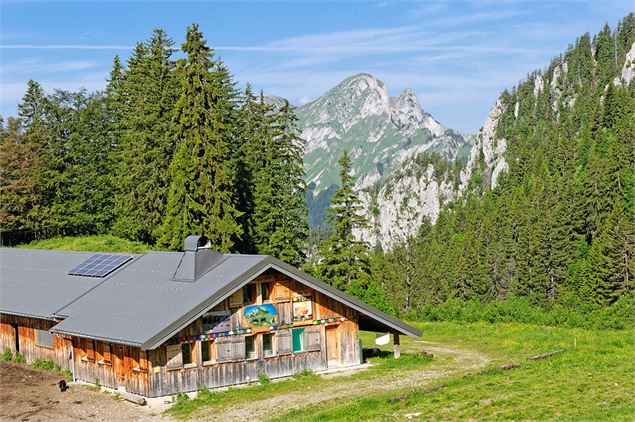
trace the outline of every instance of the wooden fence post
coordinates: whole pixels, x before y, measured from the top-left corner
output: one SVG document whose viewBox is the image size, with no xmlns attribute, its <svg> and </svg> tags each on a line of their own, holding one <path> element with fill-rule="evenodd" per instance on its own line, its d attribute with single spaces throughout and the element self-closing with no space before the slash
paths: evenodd
<svg viewBox="0 0 635 422">
<path fill-rule="evenodd" d="M 399 333 L 395 332 L 393 333 L 394 345 L 394 358 L 399 358 L 400 356 L 400 342 Z"/>
</svg>

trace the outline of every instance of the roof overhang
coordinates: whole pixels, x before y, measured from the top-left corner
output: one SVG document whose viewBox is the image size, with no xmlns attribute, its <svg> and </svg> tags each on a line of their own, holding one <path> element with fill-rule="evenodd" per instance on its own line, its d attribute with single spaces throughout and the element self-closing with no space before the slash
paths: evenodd
<svg viewBox="0 0 635 422">
<path fill-rule="evenodd" d="M 0 309 L 0 314 L 22 317 L 37 319 L 53 321 L 57 320 L 51 315 L 46 316 L 42 315 L 23 313 L 5 310 Z"/>
<path fill-rule="evenodd" d="M 274 269 L 296 280 L 313 288 L 317 291 L 338 301 L 360 312 L 360 329 L 379 332 L 396 332 L 412 337 L 419 337 L 423 334 L 415 328 L 327 284 L 322 282 L 292 266 L 272 257 L 268 257 L 235 279 L 218 292 L 206 300 L 139 346 L 143 349 L 154 349 L 158 347 L 181 330 L 202 316 L 206 312 L 226 299 L 238 289 L 247 284 L 269 269 Z"/>
</svg>

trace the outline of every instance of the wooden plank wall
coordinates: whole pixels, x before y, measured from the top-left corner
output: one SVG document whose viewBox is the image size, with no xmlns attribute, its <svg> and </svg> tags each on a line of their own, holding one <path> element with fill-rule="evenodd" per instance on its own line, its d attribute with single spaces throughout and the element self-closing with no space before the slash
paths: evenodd
<svg viewBox="0 0 635 422">
<path fill-rule="evenodd" d="M 273 283 L 270 301 L 258 294 L 255 303 L 276 303 L 280 324 L 292 323 L 294 327 L 316 327 L 319 331 L 321 350 L 279 355 L 264 358 L 261 350 L 257 359 L 226 362 L 202 363 L 198 357 L 201 342 L 195 341 L 192 349 L 195 363 L 181 368 L 167 368 L 167 345 L 179 344 L 179 338 L 189 338 L 199 335 L 203 332 L 202 318 L 197 320 L 182 330 L 160 347 L 148 352 L 150 372 L 150 397 L 154 397 L 197 390 L 204 387 L 212 388 L 221 387 L 257 380 L 258 374 L 265 373 L 271 378 L 289 376 L 304 369 L 316 371 L 328 369 L 326 348 L 327 344 L 324 324 L 314 325 L 310 322 L 293 322 L 292 313 L 292 297 L 298 294 L 310 294 L 313 301 L 313 319 L 339 318 L 344 317 L 348 320 L 329 323 L 337 327 L 338 346 L 340 358 L 336 365 L 347 366 L 360 364 L 359 341 L 357 318 L 357 311 L 292 279 L 281 273 L 271 270 L 259 276 L 251 284 Z M 215 311 L 231 309 L 231 329 L 242 328 L 241 324 L 243 308 L 231 307 L 228 299 L 211 310 Z M 259 294 L 261 289 L 255 289 Z"/>
<path fill-rule="evenodd" d="M 30 363 L 39 358 L 49 360 L 51 360 L 64 369 L 70 369 L 70 359 L 71 349 L 70 340 L 56 334 L 52 334 L 53 344 L 53 348 L 44 347 L 36 345 L 36 329 L 49 331 L 56 323 L 55 321 L 17 316 L 12 315 L 0 314 L 0 351 L 9 347 L 15 355 L 15 330 L 13 324 L 18 324 L 19 352 L 25 356 L 27 362 Z"/>
<path fill-rule="evenodd" d="M 93 383 L 97 381 L 104 386 L 116 389 L 123 386 L 127 392 L 148 396 L 150 391 L 149 365 L 146 352 L 136 347 L 78 338 L 73 339 L 75 362 L 75 375 L 77 379 L 87 382 Z"/>
<path fill-rule="evenodd" d="M 305 369 L 316 371 L 326 369 L 325 355 L 321 350 L 294 355 L 286 355 L 254 360 L 227 362 L 189 368 L 170 370 L 163 366 L 157 367 L 152 371 L 151 378 L 152 390 L 149 397 L 155 397 L 183 392 L 196 391 L 204 387 L 213 388 L 229 386 L 258 380 L 258 375 L 263 372 L 271 378 L 275 378 L 292 375 Z M 158 349 L 150 352 L 151 360 L 155 360 L 154 353 L 162 353 Z"/>
</svg>

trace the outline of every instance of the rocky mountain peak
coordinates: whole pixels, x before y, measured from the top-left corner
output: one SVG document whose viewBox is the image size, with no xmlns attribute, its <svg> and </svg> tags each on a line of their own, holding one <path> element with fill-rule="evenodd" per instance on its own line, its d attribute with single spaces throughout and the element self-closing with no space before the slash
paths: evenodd
<svg viewBox="0 0 635 422">
<path fill-rule="evenodd" d="M 470 138 L 444 127 L 423 111 L 416 95 L 411 89 L 406 89 L 399 96 L 389 97 L 386 85 L 371 75 L 362 73 L 347 78 L 313 102 L 298 107 L 297 112 L 302 136 L 307 142 L 305 160 L 306 178 L 315 201 L 323 208 L 327 203 L 334 186 L 339 183 L 339 170 L 337 162 L 344 149 L 351 153 L 352 167 L 356 190 L 360 191 L 381 182 L 406 160 L 423 152 L 437 152 L 442 156 L 452 160 L 469 150 Z M 324 209 L 318 207 L 310 207 L 311 218 L 324 213 Z"/>
<path fill-rule="evenodd" d="M 391 118 L 394 125 L 399 128 L 408 132 L 413 132 L 424 123 L 425 117 L 417 97 L 412 90 L 406 89 L 398 96 L 390 99 Z"/>
</svg>

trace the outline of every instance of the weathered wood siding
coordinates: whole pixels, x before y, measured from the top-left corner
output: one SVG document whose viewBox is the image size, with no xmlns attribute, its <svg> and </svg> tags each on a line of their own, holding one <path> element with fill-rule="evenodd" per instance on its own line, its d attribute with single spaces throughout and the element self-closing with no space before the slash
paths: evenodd
<svg viewBox="0 0 635 422">
<path fill-rule="evenodd" d="M 49 331 L 56 323 L 55 321 L 10 315 L 0 314 L 0 351 L 9 347 L 14 354 L 18 351 L 25 356 L 26 361 L 30 363 L 39 358 L 42 359 L 51 360 L 64 369 L 70 369 L 71 344 L 69 339 L 56 334 L 51 334 L 53 346 L 52 348 L 39 345 L 36 342 L 37 330 Z M 18 350 L 16 350 L 16 327 L 18 338 Z"/>
<path fill-rule="evenodd" d="M 306 369 L 316 371 L 328 369 L 327 348 L 331 348 L 337 352 L 337 357 L 329 363 L 335 366 L 348 366 L 360 364 L 359 338 L 356 311 L 272 269 L 252 281 L 255 294 L 249 304 L 270 303 L 276 305 L 279 326 L 291 324 L 291 328 L 304 328 L 307 335 L 305 350 L 298 352 L 290 351 L 291 333 L 288 327 L 270 331 L 265 327 L 260 327 L 246 335 L 255 337 L 256 357 L 252 359 L 241 358 L 229 361 L 217 360 L 217 347 L 225 348 L 221 355 L 229 354 L 234 345 L 232 338 L 241 339 L 240 347 L 244 347 L 244 339 L 242 334 L 210 340 L 211 361 L 203 362 L 201 356 L 201 341 L 192 339 L 204 332 L 202 318 L 195 321 L 157 349 L 148 352 L 150 379 L 150 391 L 149 396 L 153 397 L 197 390 L 204 387 L 211 388 L 228 386 L 256 380 L 261 372 L 272 378 L 288 376 Z M 210 311 L 230 311 L 230 330 L 243 329 L 243 306 L 238 306 L 239 300 L 234 297 L 224 301 Z M 179 345 L 185 342 L 191 344 L 192 364 L 184 365 L 177 360 L 177 366 L 168 366 L 167 348 Z M 293 321 L 292 299 L 299 296 L 311 297 L 313 317 L 304 321 Z M 264 356 L 262 335 L 273 333 L 277 344 L 274 356 Z M 327 341 L 325 329 L 327 325 L 335 329 L 338 334 Z M 268 283 L 270 294 L 269 298 L 263 297 L 263 283 Z M 278 344 L 278 336 L 287 338 Z M 316 322 L 327 318 L 329 323 Z"/>
<path fill-rule="evenodd" d="M 150 392 L 149 377 L 149 366 L 146 353 L 138 348 L 124 345 L 101 342 L 88 339 L 73 338 L 75 365 L 75 375 L 78 380 L 93 383 L 97 381 L 104 386 L 116 389 L 123 386 L 127 392 L 148 396 Z"/>
<path fill-rule="evenodd" d="M 214 388 L 234 385 L 258 380 L 258 375 L 262 373 L 266 374 L 271 378 L 289 376 L 306 369 L 315 371 L 326 369 L 326 364 L 322 352 L 307 352 L 300 355 L 286 355 L 263 359 L 218 363 L 199 367 L 171 370 L 164 366 L 156 367 L 158 371 L 151 374 L 151 381 L 152 389 L 150 397 L 154 397 L 198 390 L 205 387 Z"/>
</svg>

